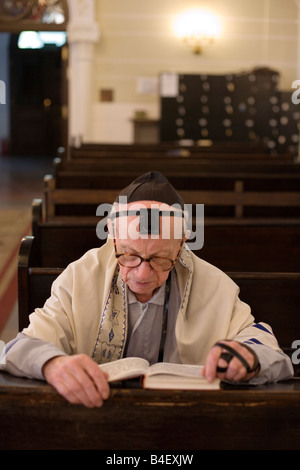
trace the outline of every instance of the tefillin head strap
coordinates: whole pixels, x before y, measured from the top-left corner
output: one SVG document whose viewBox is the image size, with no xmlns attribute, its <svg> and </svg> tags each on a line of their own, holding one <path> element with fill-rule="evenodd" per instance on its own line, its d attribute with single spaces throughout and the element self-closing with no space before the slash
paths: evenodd
<svg viewBox="0 0 300 470">
<path fill-rule="evenodd" d="M 125 216 L 140 216 L 140 234 L 146 235 L 150 234 L 155 235 L 159 235 L 160 231 L 160 224 L 159 222 L 160 216 L 179 217 L 184 218 L 183 214 L 178 211 L 173 211 L 161 210 L 157 208 L 142 208 L 138 210 L 127 210 L 113 213 L 111 218 L 115 218 Z"/>
</svg>

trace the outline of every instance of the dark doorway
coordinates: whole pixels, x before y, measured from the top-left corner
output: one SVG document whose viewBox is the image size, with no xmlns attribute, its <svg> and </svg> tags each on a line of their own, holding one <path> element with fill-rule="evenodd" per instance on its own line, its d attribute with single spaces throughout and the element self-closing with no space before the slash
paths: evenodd
<svg viewBox="0 0 300 470">
<path fill-rule="evenodd" d="M 18 44 L 19 34 L 12 34 L 10 46 L 10 101 L 11 105 L 10 144 L 10 155 L 25 155 L 56 156 L 58 147 L 66 145 L 67 135 L 67 118 L 66 114 L 67 104 L 66 54 L 67 46 L 58 47 L 53 44 L 45 44 L 41 49 L 19 49 Z"/>
</svg>

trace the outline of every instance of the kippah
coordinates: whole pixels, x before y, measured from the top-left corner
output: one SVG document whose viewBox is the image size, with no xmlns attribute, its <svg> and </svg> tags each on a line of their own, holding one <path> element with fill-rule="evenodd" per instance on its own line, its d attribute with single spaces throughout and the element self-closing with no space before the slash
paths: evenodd
<svg viewBox="0 0 300 470">
<path fill-rule="evenodd" d="M 127 196 L 127 203 L 150 200 L 168 204 L 171 206 L 175 204 L 179 205 L 184 211 L 184 201 L 164 175 L 157 171 L 152 171 L 142 175 L 137 178 L 129 185 L 121 191 L 115 202 L 119 202 L 120 195 L 121 197 Z"/>
</svg>

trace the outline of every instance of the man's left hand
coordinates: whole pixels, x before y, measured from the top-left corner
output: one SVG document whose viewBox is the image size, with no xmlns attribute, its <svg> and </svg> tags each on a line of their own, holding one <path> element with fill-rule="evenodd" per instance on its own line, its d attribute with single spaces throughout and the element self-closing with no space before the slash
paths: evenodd
<svg viewBox="0 0 300 470">
<path fill-rule="evenodd" d="M 251 349 L 236 341 L 221 340 L 217 344 L 213 346 L 208 355 L 206 363 L 203 371 L 203 375 L 210 383 L 217 377 L 223 380 L 238 382 L 239 381 L 248 381 L 254 377 L 259 372 L 259 366 L 256 368 L 257 362 L 255 353 L 251 351 Z M 231 355 L 228 349 L 222 348 L 222 344 L 232 349 L 237 355 Z M 229 355 L 229 361 L 221 357 L 222 354 Z M 246 364 L 249 364 L 250 372 L 247 371 Z M 237 356 L 241 356 L 241 357 L 246 363 L 241 361 Z M 256 366 L 255 370 L 252 369 Z"/>
</svg>

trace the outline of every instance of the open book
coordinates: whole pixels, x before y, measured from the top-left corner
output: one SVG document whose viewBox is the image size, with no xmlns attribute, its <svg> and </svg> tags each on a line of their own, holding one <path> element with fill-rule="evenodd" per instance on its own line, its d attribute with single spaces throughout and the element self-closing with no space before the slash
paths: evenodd
<svg viewBox="0 0 300 470">
<path fill-rule="evenodd" d="M 180 364 L 166 363 L 157 363 L 151 366 L 147 360 L 140 358 L 130 357 L 99 365 L 103 371 L 108 372 L 108 381 L 113 382 L 127 380 L 138 377 L 142 377 L 142 384 L 144 388 L 151 389 L 174 389 L 183 390 L 220 389 L 220 380 L 216 378 L 214 382 L 210 383 L 202 376 L 202 370 L 203 366 Z"/>
</svg>

